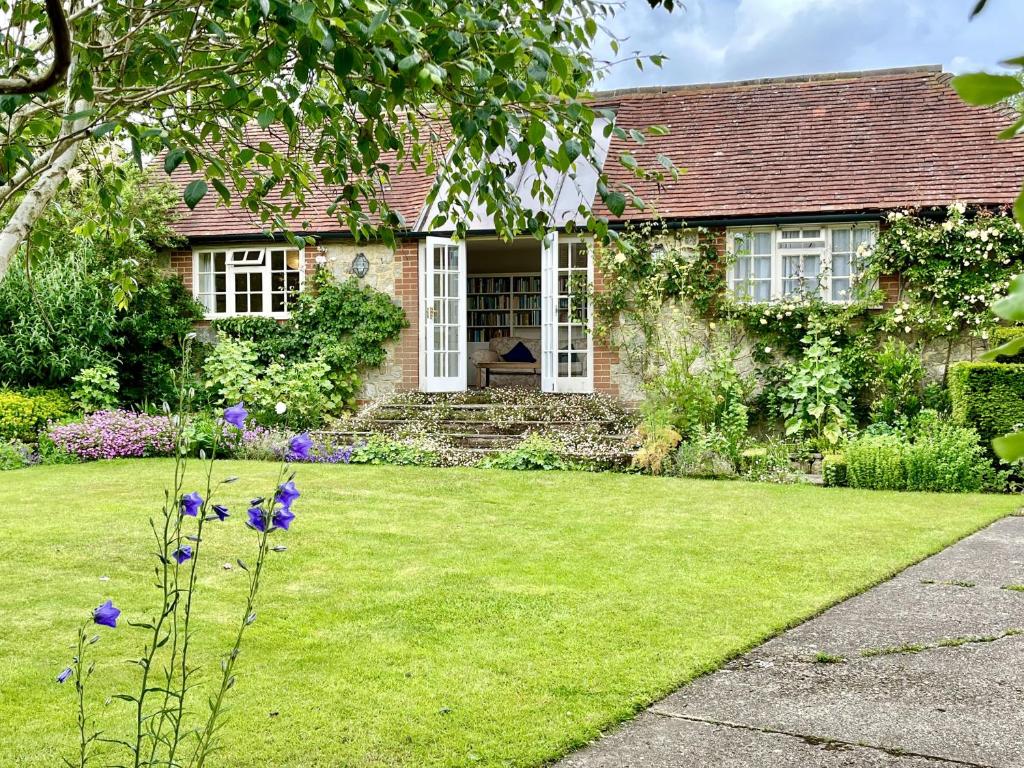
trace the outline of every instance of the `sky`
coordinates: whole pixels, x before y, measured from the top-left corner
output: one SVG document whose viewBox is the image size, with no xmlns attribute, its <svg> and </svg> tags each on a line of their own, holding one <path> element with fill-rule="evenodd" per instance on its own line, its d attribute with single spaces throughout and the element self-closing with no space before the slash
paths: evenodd
<svg viewBox="0 0 1024 768">
<path fill-rule="evenodd" d="M 633 63 L 614 65 L 598 87 L 602 89 L 650 85 L 716 82 L 791 75 L 934 64 L 941 64 L 947 72 L 998 70 L 1002 60 L 1024 54 L 1024 0 L 989 0 L 989 7 L 971 22 L 968 15 L 976 0 L 681 0 L 672 13 L 651 8 L 647 0 L 627 0 L 610 25 L 620 40 L 620 58 L 623 53 L 663 54 L 668 57 L 660 69 L 647 65 L 642 73 Z M 595 48 L 595 56 L 606 61 L 612 56 L 606 39 Z"/>
</svg>

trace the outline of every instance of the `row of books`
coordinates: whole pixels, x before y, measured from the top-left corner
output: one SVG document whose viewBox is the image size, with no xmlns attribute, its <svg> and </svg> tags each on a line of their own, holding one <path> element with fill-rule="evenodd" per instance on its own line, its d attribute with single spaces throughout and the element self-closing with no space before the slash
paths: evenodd
<svg viewBox="0 0 1024 768">
<path fill-rule="evenodd" d="M 510 306 L 510 294 L 486 295 L 471 295 L 468 296 L 468 309 L 472 310 L 493 309 L 508 309 Z"/>
<path fill-rule="evenodd" d="M 511 287 L 511 277 L 475 277 L 468 279 L 467 289 L 469 294 L 483 294 L 510 293 Z"/>
</svg>

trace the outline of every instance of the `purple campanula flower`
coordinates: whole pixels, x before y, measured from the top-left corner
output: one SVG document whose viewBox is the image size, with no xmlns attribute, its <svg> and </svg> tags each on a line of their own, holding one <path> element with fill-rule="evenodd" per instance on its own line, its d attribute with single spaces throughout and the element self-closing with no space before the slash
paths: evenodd
<svg viewBox="0 0 1024 768">
<path fill-rule="evenodd" d="M 241 430 L 245 429 L 245 420 L 247 419 L 248 413 L 241 401 L 239 403 L 226 409 L 223 414 L 224 421 L 233 426 Z"/>
<path fill-rule="evenodd" d="M 248 525 L 261 533 L 266 531 L 266 517 L 264 511 L 261 507 L 255 506 L 248 509 Z"/>
<path fill-rule="evenodd" d="M 281 504 L 284 509 L 290 510 L 292 503 L 301 495 L 292 480 L 290 480 L 280 486 L 275 497 L 277 501 Z"/>
<path fill-rule="evenodd" d="M 68 680 L 72 676 L 73 672 L 72 667 L 66 667 L 56 678 L 56 682 L 62 684 Z"/>
<path fill-rule="evenodd" d="M 193 551 L 191 546 L 186 545 L 174 551 L 173 556 L 179 565 L 193 557 Z"/>
<path fill-rule="evenodd" d="M 212 508 L 216 516 L 220 521 L 224 521 L 229 515 L 228 507 L 219 504 L 215 504 Z"/>
<path fill-rule="evenodd" d="M 96 624 L 104 625 L 112 628 L 116 628 L 116 622 L 121 613 L 120 609 L 113 606 L 112 601 L 108 599 L 105 603 L 96 608 L 93 613 L 93 619 Z"/>
<path fill-rule="evenodd" d="M 292 521 L 294 520 L 295 516 L 290 510 L 289 508 L 281 508 L 273 514 L 272 522 L 274 527 L 288 530 Z"/>
<path fill-rule="evenodd" d="M 202 497 L 194 491 L 186 495 L 182 496 L 180 503 L 180 510 L 182 515 L 192 516 L 196 516 L 203 502 Z"/>
<path fill-rule="evenodd" d="M 307 460 L 312 446 L 312 441 L 307 431 L 292 438 L 289 443 L 288 448 L 288 458 L 291 460 Z"/>
</svg>

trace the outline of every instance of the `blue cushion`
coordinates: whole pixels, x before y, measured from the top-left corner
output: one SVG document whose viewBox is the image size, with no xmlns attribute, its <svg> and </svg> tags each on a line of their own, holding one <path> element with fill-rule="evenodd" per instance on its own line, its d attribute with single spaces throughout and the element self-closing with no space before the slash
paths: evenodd
<svg viewBox="0 0 1024 768">
<path fill-rule="evenodd" d="M 537 361 L 529 349 L 522 342 L 518 342 L 515 346 L 506 353 L 500 357 L 507 362 L 530 363 Z"/>
</svg>

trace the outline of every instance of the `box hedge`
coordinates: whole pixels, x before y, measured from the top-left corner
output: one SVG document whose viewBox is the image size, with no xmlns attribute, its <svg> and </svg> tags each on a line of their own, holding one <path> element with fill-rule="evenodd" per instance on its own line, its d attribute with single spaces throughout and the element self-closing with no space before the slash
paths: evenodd
<svg viewBox="0 0 1024 768">
<path fill-rule="evenodd" d="M 975 429 L 979 434 L 982 444 L 988 449 L 993 438 L 1012 432 L 1020 425 L 1024 424 L 1024 364 L 960 362 L 950 366 L 948 381 L 953 421 L 957 424 Z"/>
</svg>

